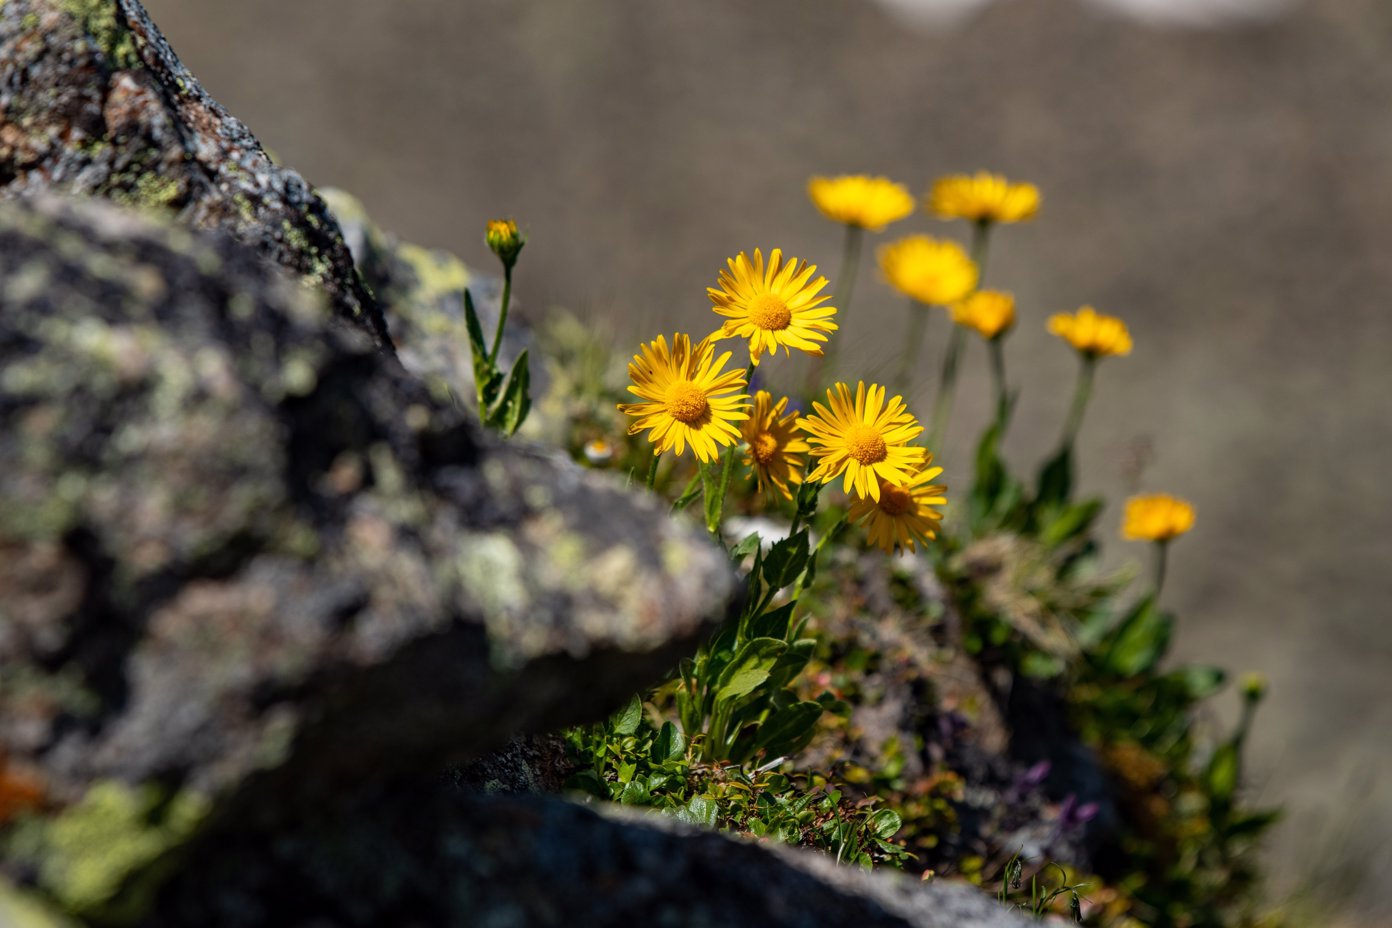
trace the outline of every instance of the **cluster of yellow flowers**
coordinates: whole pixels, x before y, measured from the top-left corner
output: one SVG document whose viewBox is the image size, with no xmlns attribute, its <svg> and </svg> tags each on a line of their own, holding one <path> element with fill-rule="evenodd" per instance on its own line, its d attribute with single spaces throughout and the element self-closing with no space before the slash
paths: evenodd
<svg viewBox="0 0 1392 928">
<path fill-rule="evenodd" d="M 726 319 L 718 329 L 694 345 L 689 335 L 658 336 L 629 363 L 630 391 L 643 402 L 619 404 L 620 411 L 635 418 L 629 434 L 646 431 L 656 454 L 683 453 L 688 444 L 700 462 L 715 463 L 722 448 L 744 442 L 745 460 L 762 490 L 791 500 L 794 488 L 806 479 L 825 483 L 842 477 L 844 490 L 856 497 L 854 516 L 885 549 L 913 548 L 935 536 L 945 488 L 928 482 L 940 473 L 927 449 L 910 443 L 923 431 L 898 395 L 887 399 L 884 386 L 859 382 L 853 393 L 846 383 L 836 383 L 810 416 L 788 411 L 790 400 L 761 390 L 748 395 L 749 376 L 764 354 L 798 351 L 819 356 L 829 333 L 837 330 L 835 307 L 826 305 L 825 278 L 816 276 L 816 267 L 773 250 L 766 262 L 760 250 L 732 258 L 709 294 L 714 312 Z M 729 338 L 746 338 L 751 361 L 747 372 L 723 370 L 732 352 L 716 353 L 715 342 Z M 807 454 L 817 465 L 808 475 Z"/>
<path fill-rule="evenodd" d="M 682 333 L 648 342 L 628 366 L 632 392 L 641 402 L 618 404 L 622 413 L 635 418 L 628 434 L 647 431 L 655 456 L 690 448 L 703 465 L 715 465 L 725 447 L 727 479 L 737 443 L 761 491 L 790 500 L 803 481 L 826 483 L 839 479 L 851 499 L 849 516 L 865 527 L 871 541 L 889 551 L 909 549 L 936 537 L 946 488 L 931 481 L 941 473 L 928 449 L 912 443 L 924 430 L 899 396 L 878 384 L 836 382 L 808 414 L 790 410 L 791 400 L 762 390 L 749 394 L 753 372 L 765 356 L 796 350 L 821 359 L 830 335 L 838 331 L 838 311 L 816 267 L 773 248 L 766 258 L 759 249 L 731 258 L 707 293 L 722 325 L 699 342 Z M 885 281 L 916 304 L 947 307 L 959 331 L 974 330 L 992 346 L 1002 410 L 1007 408 L 1000 342 L 1016 322 L 1015 298 L 1009 293 L 981 288 L 987 234 L 993 224 L 1024 222 L 1037 216 L 1041 197 L 1036 187 L 985 172 L 939 178 L 923 199 L 926 210 L 943 219 L 966 219 L 975 225 L 971 255 L 958 242 L 917 234 L 880 246 L 877 259 Z M 813 177 L 807 190 L 823 215 L 848 227 L 847 261 L 841 272 L 853 278 L 861 233 L 877 231 L 914 213 L 916 201 L 907 188 L 882 176 Z M 1133 346 L 1124 322 L 1084 306 L 1074 314 L 1056 314 L 1047 321 L 1050 332 L 1066 340 L 1084 361 L 1084 373 L 1064 440 L 1070 447 L 1091 383 L 1092 365 L 1099 357 L 1128 354 Z M 1188 529 L 1176 516 L 1135 515 L 1128 509 L 1126 537 L 1154 537 L 1161 520 L 1170 538 Z M 939 438 L 944 396 L 949 404 L 961 338 L 954 335 L 934 416 L 933 443 Z M 732 338 L 746 339 L 750 361 L 747 371 L 724 370 L 733 353 L 716 353 L 717 342 Z M 913 336 L 906 345 L 905 375 L 918 348 Z M 836 299 L 844 308 L 850 289 Z"/>
</svg>

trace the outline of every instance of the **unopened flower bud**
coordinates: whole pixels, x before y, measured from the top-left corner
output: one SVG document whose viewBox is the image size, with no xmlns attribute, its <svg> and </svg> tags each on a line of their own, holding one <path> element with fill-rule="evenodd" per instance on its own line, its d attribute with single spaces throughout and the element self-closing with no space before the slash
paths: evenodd
<svg viewBox="0 0 1392 928">
<path fill-rule="evenodd" d="M 1253 672 L 1244 675 L 1241 680 L 1241 687 L 1243 695 L 1247 700 L 1256 701 L 1262 699 L 1266 693 L 1269 684 L 1265 675 Z"/>
<path fill-rule="evenodd" d="M 524 245 L 526 240 L 512 219 L 490 220 L 487 225 L 486 240 L 487 245 L 499 258 L 506 269 L 511 269 Z"/>
</svg>

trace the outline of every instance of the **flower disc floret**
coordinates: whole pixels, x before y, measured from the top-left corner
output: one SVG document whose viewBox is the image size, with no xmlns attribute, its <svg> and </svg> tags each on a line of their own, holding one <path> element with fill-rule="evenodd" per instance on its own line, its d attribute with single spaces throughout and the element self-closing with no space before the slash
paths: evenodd
<svg viewBox="0 0 1392 928">
<path fill-rule="evenodd" d="M 904 550 L 915 551 L 917 544 L 925 544 L 936 536 L 943 513 L 932 507 L 946 504 L 946 487 L 931 482 L 942 473 L 942 468 L 929 466 L 933 457 L 929 454 L 921 468 L 902 484 L 880 479 L 878 500 L 861 497 L 853 499 L 850 506 L 850 518 L 865 529 L 869 541 L 889 553 Z"/>
<path fill-rule="evenodd" d="M 975 289 L 979 276 L 978 268 L 958 243 L 947 240 L 938 240 L 926 235 L 914 235 L 880 247 L 878 251 L 879 265 L 886 280 L 896 289 L 918 302 L 933 305 L 948 305 L 961 300 Z"/>
<path fill-rule="evenodd" d="M 645 345 L 627 368 L 633 384 L 627 389 L 645 402 L 617 405 L 620 411 L 637 419 L 629 428 L 630 436 L 646 429 L 658 455 L 674 449 L 679 456 L 689 444 L 699 460 L 706 462 L 717 460 L 720 446 L 734 445 L 741 435 L 735 423 L 747 419 L 749 403 L 743 371 L 723 371 L 731 352 L 716 357 L 710 338 L 693 345 L 686 334 L 675 334 L 670 349 L 664 335 Z"/>
<path fill-rule="evenodd" d="M 1029 183 L 1012 183 L 1003 176 L 980 170 L 974 175 L 948 175 L 935 181 L 926 199 L 926 208 L 943 219 L 965 219 L 977 222 L 1015 223 L 1032 219 L 1037 215 L 1041 200 L 1038 188 Z"/>
<path fill-rule="evenodd" d="M 748 339 L 751 359 L 756 366 L 765 351 L 774 353 L 781 345 L 788 354 L 794 348 L 813 355 L 824 354 L 821 345 L 838 326 L 832 319 L 837 309 L 823 304 L 831 297 L 820 293 L 827 283 L 826 277 L 814 277 L 816 266 L 791 258 L 784 262 L 781 249 L 773 249 L 766 265 L 760 250 L 756 249 L 752 259 L 744 252 L 727 262 L 728 268 L 720 272 L 718 288 L 707 288 L 714 311 L 727 319 L 713 337 L 718 338 L 744 337 Z"/>
<path fill-rule="evenodd" d="M 1048 321 L 1048 331 L 1064 339 L 1076 350 L 1088 357 L 1121 356 L 1129 354 L 1132 349 L 1132 339 L 1124 322 L 1118 318 L 1098 313 L 1090 306 L 1083 306 L 1074 314 L 1063 313 L 1052 315 Z"/>
<path fill-rule="evenodd" d="M 908 445 L 923 431 L 897 395 L 887 401 L 884 387 L 872 384 L 868 388 L 863 381 L 858 383 L 854 397 L 846 383 L 837 383 L 827 393 L 828 404 L 813 403 L 815 413 L 797 420 L 797 427 L 809 434 L 808 443 L 819 464 L 810 479 L 825 482 L 842 476 L 845 492 L 879 501 L 881 479 L 900 484 L 906 483 L 922 464 L 927 453 L 925 448 Z"/>
<path fill-rule="evenodd" d="M 1188 501 L 1166 494 L 1153 494 L 1133 497 L 1127 501 L 1123 519 L 1122 533 L 1125 538 L 1132 540 L 1168 541 L 1187 532 L 1192 528 L 1195 518 L 1195 509 Z"/>
<path fill-rule="evenodd" d="M 914 197 L 906 187 L 882 176 L 846 175 L 835 177 L 813 177 L 808 183 L 808 193 L 814 204 L 827 218 L 847 225 L 878 232 L 890 223 L 906 217 L 914 211 L 915 205 Z"/>
<path fill-rule="evenodd" d="M 991 290 L 981 290 L 973 293 L 952 307 L 952 318 L 955 323 L 974 330 L 989 341 L 1003 336 L 1015 323 L 1015 300 L 1010 293 Z"/>
<path fill-rule="evenodd" d="M 740 429 L 749 450 L 743 462 L 754 470 L 759 490 L 791 500 L 792 494 L 790 487 L 802 483 L 805 454 L 810 450 L 806 439 L 796 431 L 797 412 L 787 412 L 788 398 L 783 396 L 775 403 L 770 392 L 760 390 L 755 393 L 752 412 Z"/>
</svg>

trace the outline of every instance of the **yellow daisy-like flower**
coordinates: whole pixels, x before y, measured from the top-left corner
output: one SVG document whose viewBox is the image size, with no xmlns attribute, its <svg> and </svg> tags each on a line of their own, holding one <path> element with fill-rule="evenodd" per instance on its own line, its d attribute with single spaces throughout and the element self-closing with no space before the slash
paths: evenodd
<svg viewBox="0 0 1392 928">
<path fill-rule="evenodd" d="M 828 407 L 814 402 L 815 414 L 798 419 L 797 427 L 810 434 L 811 453 L 821 460 L 809 479 L 825 482 L 844 475 L 843 490 L 879 502 L 881 478 L 904 486 L 924 462 L 927 450 L 907 444 L 924 430 L 906 409 L 900 396 L 895 396 L 886 403 L 885 387 L 873 384 L 868 388 L 860 381 L 853 400 L 847 383 L 837 383 L 827 393 Z"/>
<path fill-rule="evenodd" d="M 946 504 L 946 486 L 930 483 L 943 472 L 941 467 L 930 467 L 933 456 L 929 453 L 921 470 L 904 483 L 894 483 L 880 478 L 879 500 L 856 498 L 850 503 L 850 517 L 865 528 L 869 541 L 889 553 L 905 549 L 914 552 L 916 544 L 925 544 L 935 537 L 943 514 L 931 507 Z"/>
<path fill-rule="evenodd" d="M 979 273 L 977 267 L 958 243 L 948 240 L 938 240 L 926 235 L 914 235 L 880 247 L 878 251 L 879 264 L 884 277 L 896 289 L 922 304 L 949 305 L 966 297 L 977 285 Z"/>
<path fill-rule="evenodd" d="M 835 177 L 813 177 L 808 184 L 808 193 L 817 208 L 830 220 L 872 231 L 879 231 L 890 223 L 906 217 L 914 211 L 915 203 L 913 196 L 906 187 L 882 176 L 848 175 Z"/>
<path fill-rule="evenodd" d="M 1063 313 L 1052 315 L 1048 321 L 1048 331 L 1066 340 L 1079 352 L 1090 357 L 1129 355 L 1132 349 L 1132 339 L 1124 322 L 1118 318 L 1097 313 L 1092 306 L 1083 306 L 1074 314 Z"/>
<path fill-rule="evenodd" d="M 1167 494 L 1133 496 L 1127 501 L 1122 526 L 1123 537 L 1132 540 L 1167 541 L 1187 532 L 1192 528 L 1195 518 L 1195 508 L 1187 501 Z"/>
<path fill-rule="evenodd" d="M 1012 327 L 1015 321 L 1015 301 L 1012 294 L 993 290 L 981 290 L 973 293 L 952 307 L 952 318 L 955 323 L 975 330 L 988 340 L 1000 337 Z"/>
<path fill-rule="evenodd" d="M 795 431 L 797 412 L 784 414 L 789 401 L 786 396 L 774 403 L 771 393 L 761 390 L 755 393 L 752 413 L 740 429 L 749 450 L 743 462 L 754 470 L 760 490 L 779 494 L 791 500 L 792 494 L 789 484 L 798 485 L 803 481 L 804 454 L 810 450 L 806 440 Z"/>
<path fill-rule="evenodd" d="M 650 429 L 649 437 L 658 455 L 674 448 L 679 456 L 689 443 L 699 460 L 706 463 L 718 459 L 718 445 L 731 446 L 741 438 L 735 423 L 748 418 L 748 395 L 740 392 L 747 387 L 742 370 L 722 371 L 732 352 L 715 357 L 712 340 L 706 339 L 693 346 L 688 335 L 674 334 L 670 351 L 663 335 L 646 345 L 627 367 L 634 384 L 627 389 L 647 402 L 617 405 L 625 415 L 640 417 L 628 431 L 630 435 Z"/>
<path fill-rule="evenodd" d="M 927 197 L 927 209 L 944 219 L 964 219 L 980 222 L 1013 223 L 1033 219 L 1039 210 L 1041 198 L 1036 186 L 1026 183 L 1012 183 L 1002 176 L 979 170 L 975 175 L 955 175 L 945 176 L 935 181 Z"/>
<path fill-rule="evenodd" d="M 827 282 L 826 277 L 813 277 L 817 267 L 793 258 L 783 261 L 781 249 L 774 248 L 766 266 L 760 250 L 756 249 L 752 261 L 744 251 L 728 262 L 728 269 L 719 273 L 720 288 L 707 288 L 715 313 L 729 318 L 713 338 L 747 337 L 752 362 L 757 365 L 764 350 L 775 354 L 780 344 L 788 355 L 793 347 L 818 357 L 823 351 L 819 343 L 827 340 L 825 333 L 839 328 L 830 318 L 838 312 L 834 306 L 821 305 L 831 296 L 819 294 Z"/>
</svg>

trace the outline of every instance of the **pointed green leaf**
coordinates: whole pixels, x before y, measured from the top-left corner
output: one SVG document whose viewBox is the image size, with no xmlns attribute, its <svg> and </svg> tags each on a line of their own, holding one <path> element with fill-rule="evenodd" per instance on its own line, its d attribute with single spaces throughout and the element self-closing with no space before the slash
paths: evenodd
<svg viewBox="0 0 1392 928">
<path fill-rule="evenodd" d="M 759 727 L 755 741 L 756 749 L 761 747 L 769 758 L 795 754 L 805 748 L 815 734 L 817 723 L 824 711 L 823 704 L 813 701 L 805 701 L 795 703 L 774 713 Z"/>
<path fill-rule="evenodd" d="M 643 714 L 642 699 L 637 694 L 611 719 L 612 729 L 615 734 L 626 736 L 633 735 L 637 730 Z"/>
<path fill-rule="evenodd" d="M 481 325 L 474 307 L 470 291 L 466 288 L 464 292 L 464 304 L 467 330 L 470 341 L 472 366 L 480 415 L 482 419 L 487 408 L 492 405 L 497 376 L 488 356 L 488 345 L 483 336 Z"/>
<path fill-rule="evenodd" d="M 1168 647 L 1173 627 L 1173 617 L 1160 611 L 1155 605 L 1153 597 L 1145 597 L 1128 615 L 1114 633 L 1105 660 L 1108 669 L 1121 676 L 1132 676 L 1152 669 L 1164 655 Z"/>
<path fill-rule="evenodd" d="M 1072 449 L 1066 446 L 1046 462 L 1040 473 L 1036 498 L 1037 503 L 1044 505 L 1066 503 L 1072 492 Z"/>
<path fill-rule="evenodd" d="M 792 583 L 804 569 L 809 555 L 808 531 L 804 529 L 789 537 L 780 540 L 771 547 L 763 563 L 763 574 L 765 582 L 771 589 L 780 589 Z"/>
<path fill-rule="evenodd" d="M 755 638 L 744 644 L 736 653 L 734 657 L 722 671 L 717 681 L 716 703 L 742 698 L 752 692 L 768 679 L 771 670 L 788 646 L 786 642 L 771 638 Z"/>
<path fill-rule="evenodd" d="M 1103 507 L 1103 501 L 1099 499 L 1090 499 L 1061 508 L 1044 523 L 1039 534 L 1040 541 L 1047 547 L 1054 547 L 1077 536 L 1087 530 Z"/>
<path fill-rule="evenodd" d="M 681 732 L 671 721 L 664 723 L 653 745 L 650 757 L 656 762 L 679 759 L 685 754 L 686 745 L 685 740 Z"/>
<path fill-rule="evenodd" d="M 1228 742 L 1217 749 L 1210 759 L 1205 775 L 1205 780 L 1210 796 L 1224 804 L 1228 803 L 1234 795 L 1238 784 L 1240 763 L 1238 748 L 1234 742 Z"/>
<path fill-rule="evenodd" d="M 751 621 L 748 628 L 750 637 L 755 638 L 761 637 L 787 640 L 790 620 L 796 605 L 794 601 L 765 612 Z"/>
</svg>

